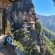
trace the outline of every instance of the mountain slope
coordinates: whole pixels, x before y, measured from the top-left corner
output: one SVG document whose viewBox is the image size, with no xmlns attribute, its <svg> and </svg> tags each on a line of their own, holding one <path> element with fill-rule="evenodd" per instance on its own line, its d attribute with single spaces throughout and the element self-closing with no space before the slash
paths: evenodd
<svg viewBox="0 0 55 55">
<path fill-rule="evenodd" d="M 54 40 L 55 38 L 55 32 L 54 32 L 47 28 L 43 27 L 43 29 L 45 36 L 47 36 L 50 40 Z"/>
<path fill-rule="evenodd" d="M 48 32 L 50 32 L 50 34 L 55 35 L 55 32 L 54 32 L 47 28 L 44 27 L 42 28 Z"/>
<path fill-rule="evenodd" d="M 41 21 L 43 26 L 55 32 L 55 15 L 48 16 L 44 16 L 40 15 L 37 14 L 37 17 L 40 18 Z"/>
<path fill-rule="evenodd" d="M 44 34 L 44 41 L 48 50 L 49 51 L 51 55 L 55 55 L 55 50 L 52 48 L 53 44 Z"/>
</svg>

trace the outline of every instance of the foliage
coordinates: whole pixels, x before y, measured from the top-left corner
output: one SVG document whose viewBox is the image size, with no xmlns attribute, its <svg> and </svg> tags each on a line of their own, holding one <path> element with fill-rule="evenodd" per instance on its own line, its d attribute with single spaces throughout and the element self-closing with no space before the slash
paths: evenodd
<svg viewBox="0 0 55 55">
<path fill-rule="evenodd" d="M 49 51 L 51 55 L 55 55 L 55 50 L 51 47 L 53 47 L 53 43 L 45 36 L 44 37 L 44 41 L 48 50 Z"/>
<path fill-rule="evenodd" d="M 32 38 L 30 36 L 27 31 L 17 30 L 14 34 L 14 36 L 21 38 L 21 37 L 25 38 L 24 37 L 29 40 L 27 41 L 29 42 L 27 46 L 25 45 L 21 42 L 22 40 L 21 41 L 17 40 L 19 41 L 15 41 L 15 46 L 16 44 L 18 48 L 21 48 L 19 49 L 25 53 L 25 55 L 37 55 L 37 53 L 38 53 L 36 49 L 34 49 L 34 46 Z M 26 43 L 27 43 L 27 42 L 26 41 Z M 21 43 L 21 46 L 20 44 Z"/>
<path fill-rule="evenodd" d="M 22 30 L 16 30 L 13 34 L 14 36 L 19 37 L 24 35 L 24 34 Z"/>
<path fill-rule="evenodd" d="M 34 46 L 36 46 L 32 43 L 30 43 L 29 46 L 28 46 L 24 48 L 25 50 L 25 55 L 38 55 L 39 53 L 38 54 L 37 49 L 34 49 Z"/>
<path fill-rule="evenodd" d="M 38 23 L 36 23 L 35 27 L 36 25 L 36 29 L 40 35 L 41 29 L 41 25 L 39 21 Z"/>
<path fill-rule="evenodd" d="M 21 43 L 21 42 L 14 40 L 14 44 L 22 53 L 24 50 L 24 48 L 22 44 Z"/>
</svg>

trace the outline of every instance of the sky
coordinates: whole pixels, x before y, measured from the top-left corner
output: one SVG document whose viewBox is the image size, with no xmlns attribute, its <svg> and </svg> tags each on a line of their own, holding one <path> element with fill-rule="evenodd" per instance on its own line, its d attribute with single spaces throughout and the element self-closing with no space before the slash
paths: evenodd
<svg viewBox="0 0 55 55">
<path fill-rule="evenodd" d="M 35 8 L 35 12 L 38 14 L 46 16 L 55 15 L 55 8 L 54 4 L 52 0 L 32 0 Z"/>
</svg>

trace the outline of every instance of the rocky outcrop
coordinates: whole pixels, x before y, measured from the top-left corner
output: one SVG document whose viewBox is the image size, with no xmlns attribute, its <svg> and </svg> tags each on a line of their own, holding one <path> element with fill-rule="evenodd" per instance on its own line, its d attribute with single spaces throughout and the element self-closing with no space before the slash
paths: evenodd
<svg viewBox="0 0 55 55">
<path fill-rule="evenodd" d="M 9 20 L 10 20 L 11 27 L 14 29 L 20 29 L 18 28 L 23 27 L 23 24 L 26 29 L 25 24 L 29 25 L 26 27 L 31 27 L 31 30 L 33 28 L 34 30 L 35 26 L 35 22 L 36 18 L 35 17 L 36 15 L 34 11 L 34 5 L 33 5 L 31 0 L 26 0 L 28 1 L 25 0 L 20 1 L 22 0 L 15 2 L 8 6 L 6 8 L 7 11 L 6 12 L 7 15 Z M 14 28 L 14 26 L 15 26 L 15 27 Z"/>
<path fill-rule="evenodd" d="M 30 36 L 27 37 L 28 34 L 25 33 L 25 34 L 22 35 L 22 32 L 19 33 L 18 34 L 17 36 L 15 35 L 15 38 L 18 39 L 18 42 L 20 40 L 20 42 L 24 43 L 23 45 L 25 45 L 26 48 L 26 45 L 29 43 L 29 45 L 27 46 L 27 49 L 26 49 L 27 50 L 29 55 L 32 55 L 32 53 L 30 53 L 31 52 L 31 50 L 33 51 L 35 51 L 33 52 L 33 55 L 37 55 L 37 54 L 40 54 L 40 46 L 41 46 L 41 42 L 40 42 L 40 32 L 41 32 L 41 30 L 40 31 L 39 30 L 36 30 L 36 27 L 39 27 L 37 29 L 40 28 L 40 26 L 36 25 L 36 23 L 38 23 L 38 18 L 36 17 L 36 14 L 34 10 L 34 6 L 32 2 L 32 0 L 20 0 L 16 2 L 13 2 L 10 5 L 4 8 L 6 11 L 4 15 L 6 16 L 7 19 L 10 21 L 10 26 L 11 26 L 11 32 L 13 32 L 14 33 L 16 30 L 21 30 L 23 31 L 26 32 L 26 31 L 29 31 Z M 30 47 L 34 45 L 34 48 L 33 47 L 30 49 Z M 32 39 L 32 43 L 31 43 L 31 39 Z M 24 37 L 23 36 L 24 35 Z M 31 38 L 29 39 L 29 38 Z M 30 46 L 30 45 L 32 45 Z M 28 50 L 30 50 L 28 51 Z M 36 52 L 34 53 L 34 52 Z M 15 0 L 14 0 L 15 1 Z M 39 31 L 39 32 L 38 32 Z M 16 33 L 17 34 L 17 33 Z M 20 36 L 21 35 L 21 36 Z M 28 38 L 28 39 L 27 39 Z M 30 43 L 29 42 L 30 42 Z M 29 52 L 30 51 L 30 52 Z M 27 53 L 26 53 L 27 54 Z M 36 53 L 36 54 L 35 54 Z M 44 54 L 44 53 L 43 54 Z"/>
</svg>

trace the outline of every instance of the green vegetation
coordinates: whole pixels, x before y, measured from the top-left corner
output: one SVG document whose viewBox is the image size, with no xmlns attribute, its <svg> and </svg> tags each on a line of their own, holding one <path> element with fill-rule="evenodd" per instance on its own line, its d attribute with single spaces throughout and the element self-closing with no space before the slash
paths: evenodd
<svg viewBox="0 0 55 55">
<path fill-rule="evenodd" d="M 36 29 L 40 35 L 41 29 L 41 25 L 39 21 L 38 23 L 36 23 L 35 27 L 36 25 Z"/>
<path fill-rule="evenodd" d="M 18 30 L 15 32 L 14 33 L 15 38 L 14 43 L 20 50 L 21 51 L 25 53 L 25 55 L 37 55 L 38 53 L 36 49 L 34 49 L 35 44 L 34 46 L 32 39 L 28 33 L 27 31 Z M 24 39 L 24 40 L 21 39 L 25 38 Z M 25 39 L 26 41 L 27 42 L 24 41 Z"/>
<path fill-rule="evenodd" d="M 36 49 L 34 49 L 34 47 L 33 43 L 30 43 L 28 47 L 27 45 L 26 47 L 22 45 L 23 44 L 19 41 L 14 40 L 14 44 L 20 51 L 25 53 L 25 55 L 38 55 L 38 53 Z"/>
<path fill-rule="evenodd" d="M 49 51 L 51 55 L 55 55 L 55 50 L 51 47 L 53 47 L 53 43 L 44 35 L 44 41 L 48 50 Z"/>
<path fill-rule="evenodd" d="M 20 30 L 16 30 L 13 34 L 15 40 L 16 39 L 17 40 L 21 38 L 25 38 L 24 37 L 28 39 L 29 41 L 30 38 L 28 32 Z"/>
<path fill-rule="evenodd" d="M 30 44 L 30 46 L 26 47 L 25 50 L 25 55 L 38 55 L 38 53 L 36 49 L 34 49 L 34 45 Z"/>
<path fill-rule="evenodd" d="M 22 53 L 24 50 L 24 48 L 22 44 L 21 43 L 21 42 L 14 40 L 14 44 Z"/>
</svg>

